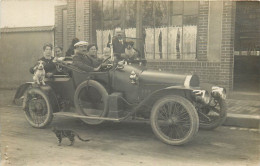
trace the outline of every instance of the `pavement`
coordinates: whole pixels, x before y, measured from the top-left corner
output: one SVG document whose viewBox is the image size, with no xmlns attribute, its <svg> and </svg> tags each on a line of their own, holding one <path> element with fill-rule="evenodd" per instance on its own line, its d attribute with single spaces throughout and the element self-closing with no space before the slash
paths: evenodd
<svg viewBox="0 0 260 166">
<path fill-rule="evenodd" d="M 260 129 L 260 93 L 251 93 L 239 92 L 235 92 L 233 93 L 228 95 L 228 97 L 226 101 L 227 103 L 227 118 L 224 124 L 223 125 L 236 127 L 249 128 L 253 128 Z M 4 89 L 0 90 L 0 107 L 3 106 L 11 106 L 9 107 L 16 106 L 12 104 L 12 100 L 15 94 L 15 90 L 2 90 Z"/>
</svg>

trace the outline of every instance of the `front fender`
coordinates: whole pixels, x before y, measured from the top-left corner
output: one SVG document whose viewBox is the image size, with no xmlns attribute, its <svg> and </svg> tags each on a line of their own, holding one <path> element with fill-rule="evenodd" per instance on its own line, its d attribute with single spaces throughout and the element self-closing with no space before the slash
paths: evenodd
<svg viewBox="0 0 260 166">
<path fill-rule="evenodd" d="M 139 106 L 146 105 L 153 106 L 154 103 L 159 99 L 164 96 L 173 95 L 178 95 L 183 97 L 189 100 L 190 102 L 192 99 L 192 91 L 194 90 L 188 87 L 182 86 L 172 86 L 170 87 L 165 87 L 167 88 L 157 90 L 153 92 L 140 103 Z"/>
</svg>

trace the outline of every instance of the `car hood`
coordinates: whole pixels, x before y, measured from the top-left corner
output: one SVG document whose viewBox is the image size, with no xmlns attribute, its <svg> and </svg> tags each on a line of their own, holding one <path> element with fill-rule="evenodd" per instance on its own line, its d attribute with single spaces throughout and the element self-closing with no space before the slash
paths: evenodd
<svg viewBox="0 0 260 166">
<path fill-rule="evenodd" d="M 145 70 L 139 74 L 139 83 L 145 85 L 159 85 L 178 86 L 185 86 L 190 87 L 188 86 L 198 87 L 199 85 L 199 77 L 196 75 L 178 74 L 171 73 L 167 72 L 153 71 L 149 70 Z"/>
</svg>

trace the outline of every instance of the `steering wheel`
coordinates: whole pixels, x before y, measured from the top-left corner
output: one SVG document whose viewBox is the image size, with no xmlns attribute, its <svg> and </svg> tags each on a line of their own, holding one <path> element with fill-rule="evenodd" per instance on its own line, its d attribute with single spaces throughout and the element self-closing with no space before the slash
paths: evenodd
<svg viewBox="0 0 260 166">
<path fill-rule="evenodd" d="M 101 65 L 101 69 L 104 70 L 110 69 L 113 65 L 109 60 L 111 59 L 111 56 L 110 56 L 106 58 L 102 61 Z"/>
</svg>

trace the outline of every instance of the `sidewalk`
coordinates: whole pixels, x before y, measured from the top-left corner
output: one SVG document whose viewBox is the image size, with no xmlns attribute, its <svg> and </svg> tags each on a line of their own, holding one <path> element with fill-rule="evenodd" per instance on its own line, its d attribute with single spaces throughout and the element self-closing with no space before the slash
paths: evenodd
<svg viewBox="0 0 260 166">
<path fill-rule="evenodd" d="M 225 121 L 224 125 L 241 127 L 252 128 L 256 128 L 260 129 L 260 94 L 258 93 L 237 92 L 233 92 L 226 101 L 227 101 L 227 114 L 228 112 L 226 123 Z"/>
<path fill-rule="evenodd" d="M 229 97 L 226 101 L 227 103 L 227 113 L 228 113 L 226 122 L 223 124 L 229 126 L 233 126 L 249 128 L 260 128 L 260 97 L 258 101 L 258 96 L 256 96 L 252 99 L 247 95 L 236 94 L 234 98 L 234 96 Z M 8 106 L 13 105 L 12 100 L 15 94 L 15 90 L 0 90 L 0 106 Z"/>
</svg>

